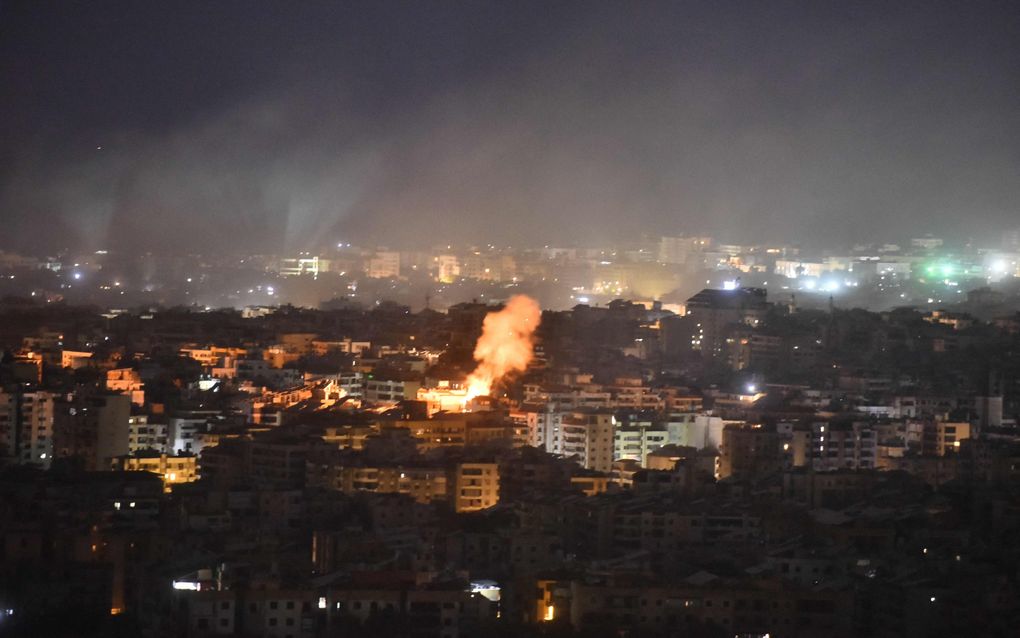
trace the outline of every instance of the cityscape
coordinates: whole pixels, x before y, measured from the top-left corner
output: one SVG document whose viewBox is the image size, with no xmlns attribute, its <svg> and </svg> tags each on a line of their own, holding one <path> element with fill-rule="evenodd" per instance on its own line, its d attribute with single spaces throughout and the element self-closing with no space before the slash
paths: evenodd
<svg viewBox="0 0 1020 638">
<path fill-rule="evenodd" d="M 684 638 L 1014 636 L 1020 623 L 1020 158 L 1020 14 L 1006 2 L 844 7 L 836 3 L 307 3 L 258 2 L 12 4 L 0 9 L 0 82 L 12 89 L 0 110 L 0 280 L 0 636 L 192 638 Z"/>
<path fill-rule="evenodd" d="M 645 236 L 605 246 L 547 245 L 524 247 L 449 244 L 404 250 L 339 242 L 318 249 L 279 255 L 120 253 L 108 249 L 40 255 L 0 252 L 0 294 L 40 302 L 98 306 L 114 310 L 141 307 L 185 307 L 199 311 L 224 308 L 245 309 L 291 305 L 306 307 L 368 307 L 394 301 L 416 311 L 427 308 L 442 311 L 457 303 L 505 299 L 512 294 L 528 294 L 550 310 L 566 310 L 580 304 L 599 306 L 621 298 L 681 313 L 685 300 L 702 288 L 762 287 L 775 299 L 817 307 L 838 306 L 888 310 L 905 305 L 929 309 L 967 305 L 967 292 L 987 288 L 1002 306 L 996 311 L 1007 312 L 1020 270 L 1020 225 L 1003 230 L 998 240 L 981 243 L 971 239 L 955 243 L 930 235 L 834 248 L 793 244 L 732 244 L 708 235 Z"/>
</svg>

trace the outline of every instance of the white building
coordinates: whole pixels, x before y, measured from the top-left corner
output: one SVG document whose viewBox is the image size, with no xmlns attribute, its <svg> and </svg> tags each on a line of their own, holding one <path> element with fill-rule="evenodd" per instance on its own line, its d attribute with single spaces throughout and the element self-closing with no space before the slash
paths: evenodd
<svg viewBox="0 0 1020 638">
<path fill-rule="evenodd" d="M 713 448 L 718 450 L 722 442 L 722 434 L 724 426 L 735 421 L 726 421 L 719 417 L 701 413 L 687 412 L 685 413 L 671 413 L 667 422 L 668 438 L 668 443 L 673 444 L 692 447 L 698 449 Z"/>
<path fill-rule="evenodd" d="M 133 454 L 142 450 L 154 450 L 166 455 L 170 451 L 168 443 L 168 423 L 150 422 L 147 414 L 129 417 L 129 451 Z"/>
<path fill-rule="evenodd" d="M 527 428 L 528 432 L 528 444 L 552 454 L 562 454 L 562 441 L 561 434 L 564 412 L 553 410 L 549 405 L 525 405 L 521 412 L 510 415 Z"/>
<path fill-rule="evenodd" d="M 647 454 L 658 449 L 668 443 L 669 433 L 667 428 L 663 426 L 650 424 L 640 424 L 616 428 L 614 439 L 614 454 L 615 460 L 632 460 L 637 461 L 645 468 Z"/>
<path fill-rule="evenodd" d="M 208 431 L 208 422 L 210 418 L 220 415 L 218 411 L 194 411 L 183 413 L 170 417 L 168 421 L 167 439 L 169 447 L 168 454 L 177 455 L 184 453 L 199 455 L 202 448 L 202 439 L 200 435 Z"/>
</svg>

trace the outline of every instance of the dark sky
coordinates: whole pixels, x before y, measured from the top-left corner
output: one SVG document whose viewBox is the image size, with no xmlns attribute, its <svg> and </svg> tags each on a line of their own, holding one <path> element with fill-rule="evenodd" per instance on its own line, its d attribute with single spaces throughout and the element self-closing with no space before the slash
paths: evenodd
<svg viewBox="0 0 1020 638">
<path fill-rule="evenodd" d="M 545 243 L 610 240 L 624 235 L 708 232 L 732 241 L 797 240 L 839 245 L 922 233 L 991 236 L 1004 227 L 1020 227 L 1020 2 L 1006 2 L 481 2 L 274 2 L 246 1 L 134 2 L 7 1 L 0 6 L 0 246 L 27 251 L 73 248 L 292 251 L 342 239 L 406 246 L 444 242 Z"/>
</svg>

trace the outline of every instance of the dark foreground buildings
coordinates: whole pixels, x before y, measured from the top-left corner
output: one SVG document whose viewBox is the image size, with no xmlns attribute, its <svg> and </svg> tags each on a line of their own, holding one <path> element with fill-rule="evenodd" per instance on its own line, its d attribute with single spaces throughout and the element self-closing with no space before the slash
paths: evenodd
<svg viewBox="0 0 1020 638">
<path fill-rule="evenodd" d="M 805 310 L 770 302 L 763 290 L 706 290 L 689 299 L 684 315 L 623 301 L 544 314 L 529 369 L 496 385 L 490 398 L 468 401 L 460 385 L 473 367 L 472 349 L 489 306 L 468 303 L 443 313 L 384 304 L 317 311 L 283 307 L 252 313 L 168 309 L 107 313 L 53 304 L 9 305 L 0 310 L 0 636 L 242 636 L 284 638 L 343 636 L 903 636 L 1014 635 L 1020 623 L 1020 429 L 1020 332 L 1010 311 L 987 318 L 921 311 Z"/>
</svg>

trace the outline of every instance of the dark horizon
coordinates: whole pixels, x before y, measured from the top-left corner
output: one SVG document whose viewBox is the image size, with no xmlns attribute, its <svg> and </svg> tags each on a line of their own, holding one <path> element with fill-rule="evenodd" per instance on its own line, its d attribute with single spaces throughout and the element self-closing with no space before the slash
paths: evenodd
<svg viewBox="0 0 1020 638">
<path fill-rule="evenodd" d="M 799 241 L 830 245 L 932 233 L 952 239 L 993 236 L 1018 224 L 1020 109 L 1020 8 L 1010 2 L 839 5 L 672 3 L 366 3 L 285 5 L 274 3 L 5 3 L 0 38 L 0 78 L 9 96 L 0 107 L 0 218 L 5 226 L 2 248 L 32 250 L 80 249 L 296 251 L 333 237 L 366 244 L 603 242 L 628 234 L 708 233 L 734 241 Z"/>
</svg>

